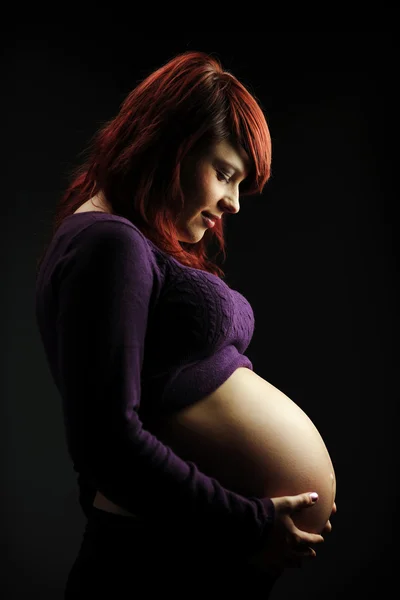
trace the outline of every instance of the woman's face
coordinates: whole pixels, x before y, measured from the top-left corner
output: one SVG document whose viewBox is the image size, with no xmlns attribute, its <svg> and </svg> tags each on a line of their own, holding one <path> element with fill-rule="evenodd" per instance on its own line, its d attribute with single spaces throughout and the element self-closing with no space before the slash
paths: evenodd
<svg viewBox="0 0 400 600">
<path fill-rule="evenodd" d="M 242 149 L 238 150 L 227 141 L 223 141 L 213 145 L 199 156 L 187 156 L 183 162 L 181 170 L 181 183 L 185 201 L 184 208 L 177 221 L 178 239 L 181 242 L 195 243 L 201 240 L 209 225 L 202 214 L 206 212 L 218 218 L 225 212 L 234 213 L 239 212 L 239 185 L 248 174 L 249 162 L 247 153 Z"/>
</svg>

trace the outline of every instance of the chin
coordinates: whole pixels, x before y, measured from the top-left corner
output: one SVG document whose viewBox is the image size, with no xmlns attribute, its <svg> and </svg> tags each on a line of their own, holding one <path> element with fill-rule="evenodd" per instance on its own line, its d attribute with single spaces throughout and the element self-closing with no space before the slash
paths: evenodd
<svg viewBox="0 0 400 600">
<path fill-rule="evenodd" d="M 181 242 L 190 243 L 188 244 L 193 244 L 197 243 L 203 238 L 205 231 L 198 230 L 194 231 L 195 230 L 191 231 L 185 230 L 187 231 L 183 232 L 182 231 L 178 233 L 178 240 Z"/>
<path fill-rule="evenodd" d="M 190 238 L 192 239 L 180 239 L 178 240 L 182 243 L 191 244 L 193 245 L 201 241 L 201 240 L 203 236 L 201 236 L 196 239 Z"/>
</svg>

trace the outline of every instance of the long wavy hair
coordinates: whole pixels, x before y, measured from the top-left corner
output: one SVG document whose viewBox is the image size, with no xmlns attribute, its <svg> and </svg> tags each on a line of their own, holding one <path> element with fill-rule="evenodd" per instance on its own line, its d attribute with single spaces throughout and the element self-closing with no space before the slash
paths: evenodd
<svg viewBox="0 0 400 600">
<path fill-rule="evenodd" d="M 182 264 L 209 272 L 223 278 L 224 273 L 214 260 L 220 252 L 226 260 L 223 219 L 212 228 L 206 230 L 202 239 L 194 244 L 178 241 L 175 223 L 185 201 L 180 179 L 182 162 L 189 153 L 200 151 L 211 144 L 227 140 L 234 146 L 243 148 L 250 157 L 250 169 L 248 175 L 240 184 L 240 196 L 259 194 L 270 177 L 271 163 L 271 138 L 264 113 L 259 101 L 232 73 L 223 70 L 221 63 L 215 56 L 199 51 L 187 51 L 173 58 L 145 78 L 127 95 L 115 117 L 103 123 L 82 153 L 84 162 L 70 171 L 67 188 L 57 203 L 51 227 L 50 238 L 37 262 L 38 269 L 51 240 L 64 218 L 70 215 L 83 203 L 99 192 L 103 193 L 114 214 L 125 217 L 162 250 L 176 258 Z M 210 258 L 210 247 L 216 243 L 217 252 Z"/>
</svg>

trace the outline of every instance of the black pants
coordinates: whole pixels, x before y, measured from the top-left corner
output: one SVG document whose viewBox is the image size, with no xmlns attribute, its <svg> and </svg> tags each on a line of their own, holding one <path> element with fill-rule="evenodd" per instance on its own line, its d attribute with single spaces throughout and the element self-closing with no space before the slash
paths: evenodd
<svg viewBox="0 0 400 600">
<path fill-rule="evenodd" d="M 142 521 L 119 515 L 112 514 L 93 507 L 92 513 L 87 522 L 79 552 L 70 570 L 65 588 L 64 600 L 80 599 L 91 600 L 99 595 L 115 600 L 157 597 L 166 594 L 171 594 L 176 599 L 206 598 L 221 593 L 221 598 L 235 598 L 241 593 L 245 593 L 247 598 L 267 598 L 277 578 L 271 577 L 249 565 L 225 560 L 212 552 L 212 548 L 181 545 L 179 537 L 158 535 Z"/>
</svg>

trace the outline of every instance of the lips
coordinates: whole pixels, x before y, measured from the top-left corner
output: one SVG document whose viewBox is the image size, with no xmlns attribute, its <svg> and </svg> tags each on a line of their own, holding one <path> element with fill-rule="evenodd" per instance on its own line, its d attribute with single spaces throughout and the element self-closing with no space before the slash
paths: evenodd
<svg viewBox="0 0 400 600">
<path fill-rule="evenodd" d="M 207 227 L 214 227 L 215 225 L 215 218 L 211 219 L 208 215 L 210 213 L 204 213 L 204 212 L 202 213 L 203 219 Z"/>
</svg>

